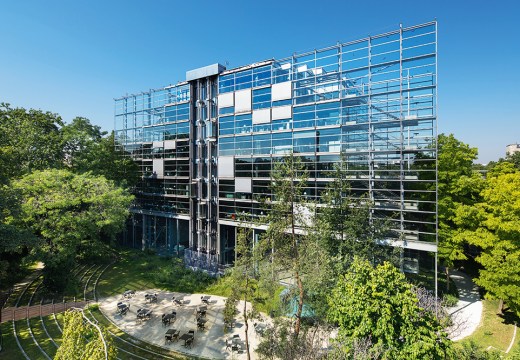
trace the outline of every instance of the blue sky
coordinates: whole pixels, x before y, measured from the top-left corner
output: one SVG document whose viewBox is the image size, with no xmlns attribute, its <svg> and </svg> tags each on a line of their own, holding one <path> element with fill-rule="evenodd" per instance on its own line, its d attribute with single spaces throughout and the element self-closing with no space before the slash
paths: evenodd
<svg viewBox="0 0 520 360">
<path fill-rule="evenodd" d="M 439 24 L 439 119 L 438 124 L 439 132 L 454 133 L 457 138 L 479 148 L 479 160 L 484 163 L 504 156 L 506 144 L 520 142 L 519 90 L 520 78 L 520 32 L 517 25 L 520 3 L 513 1 L 419 1 L 274 1 L 176 1 L 172 0 L 138 1 L 41 1 L 28 0 L 24 1 L 2 1 L 0 28 L 0 102 L 8 102 L 14 107 L 37 108 L 59 113 L 67 123 L 77 116 L 86 117 L 105 130 L 113 130 L 113 99 L 129 93 L 136 93 L 185 80 L 185 71 L 217 62 L 228 63 L 230 68 L 270 58 L 280 58 L 301 52 L 396 29 L 401 24 L 408 26 L 437 19 Z"/>
</svg>

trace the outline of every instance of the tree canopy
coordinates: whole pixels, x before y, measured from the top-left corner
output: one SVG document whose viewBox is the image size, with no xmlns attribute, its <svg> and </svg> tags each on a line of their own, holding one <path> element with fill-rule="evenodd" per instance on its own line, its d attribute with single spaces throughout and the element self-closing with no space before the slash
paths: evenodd
<svg viewBox="0 0 520 360">
<path fill-rule="evenodd" d="M 473 170 L 473 162 L 477 157 L 477 149 L 471 147 L 455 138 L 453 134 L 448 135 L 440 134 L 438 138 L 438 185 L 439 257 L 444 261 L 447 270 L 445 275 L 449 276 L 448 268 L 453 266 L 455 261 L 467 259 L 464 247 L 466 241 L 464 237 L 460 235 L 463 229 L 457 222 L 457 212 L 460 207 L 475 204 L 480 199 L 480 191 L 483 187 L 484 181 L 481 175 Z"/>
<path fill-rule="evenodd" d="M 59 167 L 63 159 L 62 140 L 60 129 L 63 124 L 61 117 L 56 114 L 39 110 L 19 108 L 11 108 L 9 104 L 0 103 L 0 180 L 5 183 L 7 179 L 19 177 L 34 170 L 41 170 L 49 168 Z"/>
<path fill-rule="evenodd" d="M 412 290 L 412 285 L 408 283 L 404 275 L 394 266 L 387 262 L 374 267 L 367 261 L 356 257 L 347 273 L 339 277 L 337 284 L 328 299 L 330 309 L 328 318 L 339 325 L 338 339 L 345 344 L 347 354 L 354 340 L 366 339 L 370 341 L 375 351 L 383 351 L 383 358 L 392 359 L 444 359 L 450 350 L 450 342 L 440 323 L 433 313 L 425 310 L 419 306 L 417 297 Z"/>
<path fill-rule="evenodd" d="M 29 227 L 40 241 L 40 245 L 34 249 L 41 257 L 48 268 L 52 268 L 56 265 L 74 257 L 82 245 L 91 246 L 102 239 L 110 241 L 122 230 L 129 212 L 129 206 L 134 198 L 126 190 L 116 187 L 114 183 L 101 176 L 94 176 L 88 173 L 84 174 L 75 174 L 66 170 L 52 170 L 35 171 L 13 182 L 13 188 L 21 194 L 21 223 Z"/>
<path fill-rule="evenodd" d="M 488 174 L 485 188 L 481 191 L 482 201 L 472 206 L 467 206 L 459 209 L 458 214 L 459 224 L 468 228 L 461 235 L 482 251 L 475 259 L 483 266 L 476 282 L 488 291 L 488 296 L 506 301 L 510 307 L 520 314 L 520 172 L 511 173 L 507 171 L 502 173 Z"/>
</svg>

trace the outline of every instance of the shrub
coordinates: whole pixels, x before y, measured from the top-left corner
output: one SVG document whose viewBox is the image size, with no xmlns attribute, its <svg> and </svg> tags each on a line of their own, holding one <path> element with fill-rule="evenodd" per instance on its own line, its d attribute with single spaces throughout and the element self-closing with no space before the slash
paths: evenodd
<svg viewBox="0 0 520 360">
<path fill-rule="evenodd" d="M 444 294 L 443 296 L 442 305 L 446 307 L 452 307 L 457 305 L 459 299 L 455 296 L 451 294 Z"/>
</svg>

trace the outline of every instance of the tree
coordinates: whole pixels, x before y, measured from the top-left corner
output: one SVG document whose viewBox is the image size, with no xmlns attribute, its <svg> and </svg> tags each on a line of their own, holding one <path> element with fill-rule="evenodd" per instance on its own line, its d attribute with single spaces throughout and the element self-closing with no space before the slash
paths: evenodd
<svg viewBox="0 0 520 360">
<path fill-rule="evenodd" d="M 102 132 L 100 126 L 92 125 L 88 119 L 80 117 L 76 117 L 71 124 L 66 125 L 61 129 L 63 136 L 63 149 L 65 156 L 65 161 L 69 169 L 77 173 L 83 173 L 90 172 L 96 175 L 101 175 L 114 182 L 119 185 L 130 187 L 135 186 L 138 180 L 138 176 L 139 172 L 137 166 L 130 158 L 120 151 L 121 147 L 116 147 L 113 131 L 108 137 L 106 132 Z"/>
<path fill-rule="evenodd" d="M 485 187 L 481 193 L 482 201 L 472 206 L 467 206 L 459 209 L 457 216 L 459 223 L 464 225 L 467 229 L 461 234 L 472 244 L 478 246 L 481 251 L 475 260 L 483 266 L 475 282 L 486 289 L 488 297 L 505 300 L 513 311 L 520 315 L 520 172 L 510 173 L 508 166 L 505 172 L 496 171 L 488 175 Z M 502 301 L 499 309 L 502 311 Z"/>
<path fill-rule="evenodd" d="M 319 208 L 317 224 L 315 228 L 321 235 L 324 245 L 328 250 L 330 256 L 335 258 L 334 262 L 337 266 L 338 274 L 343 273 L 349 268 L 354 256 L 369 260 L 373 262 L 385 260 L 390 260 L 394 251 L 387 246 L 382 246 L 381 241 L 388 235 L 389 227 L 388 220 L 371 217 L 371 210 L 372 204 L 367 196 L 355 198 L 350 194 L 350 184 L 347 178 L 347 174 L 341 167 L 343 163 L 330 175 L 335 179 L 328 184 L 322 196 L 324 206 Z"/>
<path fill-rule="evenodd" d="M 345 352 L 350 353 L 355 340 L 368 340 L 373 345 L 374 351 L 384 351 L 384 358 L 393 359 L 443 359 L 451 352 L 451 344 L 439 321 L 431 311 L 425 310 L 418 305 L 418 299 L 412 290 L 412 285 L 407 282 L 405 276 L 394 266 L 387 262 L 374 267 L 367 261 L 356 257 L 347 273 L 339 278 L 336 286 L 328 298 L 330 308 L 329 319 L 339 325 L 338 339 L 345 344 Z"/>
<path fill-rule="evenodd" d="M 512 153 L 508 153 L 506 157 L 506 161 L 507 161 L 514 164 L 515 167 L 519 170 L 520 170 L 520 151 L 519 151 Z"/>
<path fill-rule="evenodd" d="M 438 190 L 439 256 L 445 263 L 447 285 L 449 290 L 449 268 L 454 266 L 454 261 L 467 259 L 464 249 L 465 239 L 460 235 L 463 230 L 456 222 L 456 213 L 460 207 L 475 204 L 479 199 L 479 194 L 484 182 L 480 174 L 473 170 L 473 161 L 477 158 L 478 152 L 476 148 L 472 148 L 468 145 L 456 139 L 452 134 L 448 135 L 440 134 L 438 138 Z"/>
<path fill-rule="evenodd" d="M 64 125 L 61 129 L 63 144 L 63 150 L 65 158 L 65 161 L 70 168 L 74 169 L 78 172 L 85 172 L 89 170 L 88 157 L 89 153 L 96 144 L 98 144 L 106 132 L 102 132 L 99 126 L 92 125 L 88 119 L 81 117 L 74 118 L 70 124 Z"/>
<path fill-rule="evenodd" d="M 117 349 L 114 345 L 111 337 L 104 328 L 87 321 L 80 309 L 75 309 L 64 312 L 64 325 L 61 345 L 58 349 L 56 354 L 53 360 L 80 360 L 87 359 L 92 360 L 117 359 Z"/>
<path fill-rule="evenodd" d="M 288 271 L 296 283 L 298 303 L 295 317 L 294 336 L 298 337 L 301 325 L 301 317 L 305 292 L 302 277 L 307 259 L 302 258 L 301 252 L 308 240 L 305 231 L 311 218 L 309 209 L 306 205 L 306 200 L 304 196 L 304 190 L 307 184 L 308 174 L 300 158 L 292 154 L 283 158 L 280 162 L 276 163 L 272 176 L 271 188 L 273 196 L 266 220 L 268 227 L 262 242 L 262 252 L 271 250 L 270 255 L 271 261 L 277 266 L 277 275 L 282 271 Z"/>
<path fill-rule="evenodd" d="M 27 253 L 29 248 L 35 245 L 35 238 L 29 229 L 19 224 L 20 211 L 20 204 L 17 199 L 17 193 L 10 187 L 6 185 L 0 185 L 0 277 L 0 283 L 4 282 L 10 275 L 16 274 L 17 268 L 23 256 Z"/>
<path fill-rule="evenodd" d="M 133 198 L 126 190 L 116 187 L 113 182 L 107 180 L 101 176 L 97 177 L 90 174 L 74 174 L 66 170 L 46 170 L 33 172 L 14 182 L 12 187 L 21 193 L 21 220 L 24 225 L 28 226 L 40 240 L 40 245 L 35 250 L 42 258 L 46 266 L 46 271 L 60 273 L 59 269 L 66 269 L 82 246 L 93 246 L 102 240 L 111 241 L 122 229 L 129 214 L 128 210 Z M 66 272 L 62 273 L 66 277 Z"/>
<path fill-rule="evenodd" d="M 62 166 L 63 153 L 60 128 L 63 124 L 61 117 L 56 114 L 39 110 L 27 110 L 23 108 L 11 108 L 9 104 L 0 103 L 0 179 L 4 184 L 7 179 L 17 178 L 34 170 L 41 170 L 49 168 L 58 168 Z"/>
<path fill-rule="evenodd" d="M 257 286 L 257 280 L 255 274 L 255 260 L 252 243 L 252 229 L 245 224 L 238 228 L 235 251 L 236 251 L 236 259 L 231 273 L 232 299 L 237 299 L 243 301 L 242 315 L 244 322 L 244 328 L 245 340 L 247 359 L 250 360 L 250 351 L 248 333 L 249 325 L 247 320 L 254 318 L 256 312 L 254 308 L 248 309 L 248 303 L 253 299 Z"/>
</svg>

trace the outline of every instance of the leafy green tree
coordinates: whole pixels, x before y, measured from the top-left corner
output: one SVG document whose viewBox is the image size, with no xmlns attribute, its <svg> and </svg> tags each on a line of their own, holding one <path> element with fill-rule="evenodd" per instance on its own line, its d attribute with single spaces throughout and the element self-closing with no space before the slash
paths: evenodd
<svg viewBox="0 0 520 360">
<path fill-rule="evenodd" d="M 287 270 L 296 283 L 298 303 L 295 317 L 294 336 L 298 337 L 301 326 L 301 320 L 305 291 L 302 277 L 307 259 L 302 257 L 302 252 L 308 242 L 308 238 L 302 230 L 306 230 L 311 216 L 304 194 L 307 183 L 308 175 L 300 158 L 292 154 L 283 158 L 280 162 L 276 163 L 272 176 L 271 190 L 274 198 L 269 204 L 270 208 L 266 220 L 268 227 L 261 243 L 263 251 L 269 251 L 270 259 L 279 271 L 272 274 L 277 276 Z M 272 281 L 280 280 L 276 278 Z"/>
<path fill-rule="evenodd" d="M 507 161 L 514 164 L 515 167 L 519 170 L 520 170 L 520 152 L 516 151 L 518 152 L 510 153 L 508 153 L 506 157 L 506 161 Z"/>
<path fill-rule="evenodd" d="M 88 119 L 80 117 L 76 117 L 71 123 L 66 125 L 61 129 L 63 140 L 63 149 L 65 156 L 65 161 L 71 171 L 78 173 L 83 173 L 90 172 L 96 175 L 101 175 L 115 182 L 119 185 L 131 187 L 135 186 L 138 180 L 138 170 L 137 165 L 116 146 L 113 132 L 109 135 L 101 130 L 100 126 L 92 125 Z"/>
<path fill-rule="evenodd" d="M 88 155 L 92 148 L 99 143 L 103 136 L 106 135 L 106 132 L 102 132 L 99 126 L 92 125 L 88 119 L 81 117 L 75 117 L 70 124 L 65 124 L 61 129 L 65 161 L 70 168 L 77 170 L 77 172 L 85 172 L 89 170 Z"/>
<path fill-rule="evenodd" d="M 236 251 L 236 259 L 231 274 L 232 298 L 241 300 L 243 302 L 242 315 L 244 322 L 244 328 L 245 340 L 247 359 L 250 360 L 250 347 L 248 335 L 249 323 L 247 322 L 256 316 L 256 311 L 254 308 L 248 309 L 248 302 L 252 302 L 254 296 L 257 288 L 257 278 L 255 274 L 255 263 L 256 263 L 252 241 L 252 229 L 245 224 L 241 224 L 244 225 L 238 228 L 235 251 Z"/>
<path fill-rule="evenodd" d="M 13 183 L 13 188 L 21 193 L 21 221 L 26 226 L 40 239 L 40 245 L 34 249 L 42 258 L 48 271 L 55 269 L 66 268 L 83 246 L 90 246 L 102 240 L 113 240 L 122 229 L 129 214 L 128 210 L 133 198 L 126 190 L 116 187 L 113 182 L 90 174 L 75 174 L 65 170 L 59 170 L 36 171 L 23 177 Z"/>
<path fill-rule="evenodd" d="M 472 206 L 467 206 L 460 209 L 457 215 L 460 223 L 468 229 L 461 234 L 472 244 L 478 246 L 481 252 L 475 259 L 483 266 L 475 283 L 486 289 L 488 297 L 505 300 L 516 313 L 520 315 L 520 185 L 520 172 L 511 173 L 507 170 L 501 173 L 497 171 L 488 175 L 485 188 L 481 193 L 482 201 Z M 502 310 L 502 300 L 499 308 Z"/>
<path fill-rule="evenodd" d="M 465 240 L 461 233 L 463 229 L 456 221 L 456 213 L 460 207 L 474 204 L 479 201 L 479 195 L 484 183 L 481 175 L 473 170 L 473 161 L 477 158 L 478 152 L 476 148 L 472 148 L 468 145 L 456 139 L 452 134 L 448 135 L 440 134 L 438 138 L 438 190 L 439 256 L 445 263 L 447 282 L 449 288 L 449 270 L 457 260 L 463 260 L 467 258 L 464 250 Z"/>
<path fill-rule="evenodd" d="M 111 337 L 106 330 L 98 325 L 94 325 L 86 320 L 83 315 L 81 310 L 68 310 L 64 315 L 64 324 L 62 341 L 53 360 L 82 360 L 87 359 L 92 360 L 117 359 L 117 349 L 114 345 Z"/>
<path fill-rule="evenodd" d="M 5 282 L 11 275 L 15 274 L 21 260 L 31 247 L 35 245 L 36 240 L 30 230 L 22 225 L 18 224 L 21 210 L 19 201 L 18 201 L 16 192 L 10 187 L 6 185 L 0 185 L 0 277 L 0 283 Z"/>
<path fill-rule="evenodd" d="M 49 168 L 58 168 L 62 166 L 63 154 L 60 128 L 64 123 L 59 115 L 39 110 L 19 108 L 11 108 L 9 104 L 0 103 L 0 180 L 5 183 L 7 179 L 17 178 L 34 170 L 41 170 Z"/>
<path fill-rule="evenodd" d="M 368 261 L 355 258 L 349 271 L 339 278 L 336 286 L 328 298 L 330 308 L 329 319 L 339 325 L 338 339 L 345 345 L 345 352 L 350 353 L 355 340 L 369 339 L 375 351 L 385 350 L 383 358 L 390 359 L 443 359 L 451 354 L 451 344 L 441 324 L 433 313 L 422 308 L 418 304 L 419 300 L 412 290 L 412 286 L 407 282 L 405 276 L 394 266 L 387 262 L 373 267 Z"/>
</svg>

